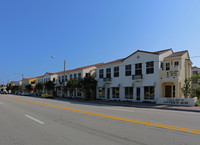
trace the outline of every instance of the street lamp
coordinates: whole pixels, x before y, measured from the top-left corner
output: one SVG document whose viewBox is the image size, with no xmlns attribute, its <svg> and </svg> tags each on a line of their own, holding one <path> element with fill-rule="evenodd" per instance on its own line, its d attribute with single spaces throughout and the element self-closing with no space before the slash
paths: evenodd
<svg viewBox="0 0 200 145">
<path fill-rule="evenodd" d="M 55 58 L 62 62 L 63 64 L 64 62 L 64 79 L 63 90 L 61 91 L 64 91 L 65 81 L 65 74 L 66 70 L 65 72 L 66 61 L 64 59 L 64 61 L 54 56 L 51 56 L 51 58 Z M 64 97 L 64 94 L 63 95 Z"/>
</svg>

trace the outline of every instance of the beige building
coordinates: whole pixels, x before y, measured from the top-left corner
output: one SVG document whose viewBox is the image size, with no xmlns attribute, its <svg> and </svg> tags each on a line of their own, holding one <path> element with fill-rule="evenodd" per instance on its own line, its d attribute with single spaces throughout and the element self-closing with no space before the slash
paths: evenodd
<svg viewBox="0 0 200 145">
<path fill-rule="evenodd" d="M 192 74 L 199 74 L 200 72 L 200 68 L 196 66 L 193 66 L 192 69 Z"/>
</svg>

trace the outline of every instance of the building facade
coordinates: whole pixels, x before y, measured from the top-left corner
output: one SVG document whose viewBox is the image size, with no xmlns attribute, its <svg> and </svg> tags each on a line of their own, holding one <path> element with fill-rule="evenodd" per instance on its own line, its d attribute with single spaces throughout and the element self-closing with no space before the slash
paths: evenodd
<svg viewBox="0 0 200 145">
<path fill-rule="evenodd" d="M 102 63 L 98 64 L 97 64 L 81 67 L 70 70 L 66 70 L 65 73 L 65 86 L 67 85 L 67 81 L 71 79 L 77 79 L 86 77 L 87 75 L 94 76 L 95 78 L 96 72 L 96 67 L 99 65 L 104 64 Z M 56 87 L 57 96 L 71 97 L 84 98 L 84 93 L 81 91 L 77 89 L 74 90 L 76 91 L 70 92 L 71 91 L 64 92 L 63 88 L 64 82 L 64 71 L 59 72 L 55 73 L 57 74 L 57 79 L 58 77 Z"/>
<path fill-rule="evenodd" d="M 97 91 L 97 99 L 116 100 L 143 101 L 150 101 L 154 102 L 160 97 L 165 97 L 169 98 L 173 97 L 178 98 L 182 98 L 181 88 L 185 79 L 186 78 L 191 76 L 191 62 L 189 59 L 189 55 L 187 51 L 174 53 L 172 49 L 165 50 L 154 52 L 150 52 L 138 50 L 129 56 L 125 58 L 106 63 L 97 67 L 97 72 L 96 78 L 98 82 Z"/>
<path fill-rule="evenodd" d="M 192 69 L 192 73 L 195 74 L 199 74 L 200 72 L 200 68 L 195 66 L 193 66 Z"/>
</svg>

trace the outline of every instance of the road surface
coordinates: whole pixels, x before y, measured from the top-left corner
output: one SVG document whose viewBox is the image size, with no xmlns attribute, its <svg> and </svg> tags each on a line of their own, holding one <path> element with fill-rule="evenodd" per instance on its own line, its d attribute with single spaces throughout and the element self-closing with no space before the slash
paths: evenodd
<svg viewBox="0 0 200 145">
<path fill-rule="evenodd" d="M 101 104 L 95 104 L 84 102 L 59 99 L 45 99 L 36 97 L 12 95 L 0 95 L 0 145 L 200 145 L 200 114 L 197 112 L 189 112 L 145 108 L 114 106 Z"/>
</svg>

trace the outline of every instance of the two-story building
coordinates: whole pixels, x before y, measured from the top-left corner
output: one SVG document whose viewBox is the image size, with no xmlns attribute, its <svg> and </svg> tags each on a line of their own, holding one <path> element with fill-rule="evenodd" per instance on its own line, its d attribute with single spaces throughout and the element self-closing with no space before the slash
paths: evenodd
<svg viewBox="0 0 200 145">
<path fill-rule="evenodd" d="M 97 73 L 96 78 L 98 82 L 97 91 L 97 98 L 101 99 L 112 100 L 119 100 L 142 101 L 150 101 L 154 102 L 157 98 L 162 97 L 174 97 L 179 98 L 183 97 L 181 90 L 185 78 L 190 77 L 191 73 L 191 62 L 187 51 L 179 52 L 174 53 L 172 49 L 163 50 L 154 52 L 150 52 L 138 50 L 132 54 L 125 58 L 113 61 L 97 66 Z M 170 64 L 170 70 L 168 67 Z M 181 75 L 175 75 L 179 73 Z"/>
<path fill-rule="evenodd" d="M 57 74 L 55 73 L 46 72 L 44 75 L 37 79 L 37 83 L 45 83 L 49 81 L 53 81 L 56 85 L 57 78 Z"/>
<path fill-rule="evenodd" d="M 200 74 L 200 68 L 196 66 L 193 66 L 192 69 L 192 73 L 195 74 Z"/>
<path fill-rule="evenodd" d="M 83 78 L 88 75 L 95 76 L 96 72 L 96 68 L 99 64 L 100 65 L 104 63 L 100 63 L 98 64 L 97 64 L 81 67 L 69 70 L 66 70 L 65 73 L 65 86 L 67 85 L 67 81 L 71 79 L 74 79 Z M 57 74 L 57 79 L 58 77 L 56 88 L 57 92 L 57 96 L 62 96 L 64 95 L 66 97 L 75 97 L 84 98 L 84 93 L 79 90 L 75 89 L 75 91 L 74 92 L 70 92 L 68 91 L 64 93 L 63 87 L 64 83 L 64 71 L 59 72 L 55 73 Z"/>
<path fill-rule="evenodd" d="M 41 78 L 43 76 L 36 76 L 38 77 L 28 78 L 23 78 L 22 81 L 21 86 L 22 84 L 22 91 L 26 92 L 27 91 L 25 87 L 27 85 L 31 85 L 32 89 L 34 88 L 37 82 L 38 78 Z"/>
<path fill-rule="evenodd" d="M 55 73 L 46 72 L 45 74 L 41 76 L 37 79 L 37 83 L 45 83 L 49 81 L 51 81 L 55 83 L 56 86 L 57 82 L 57 74 Z M 45 88 L 45 86 L 42 91 L 42 93 L 46 93 L 47 91 Z"/>
</svg>

